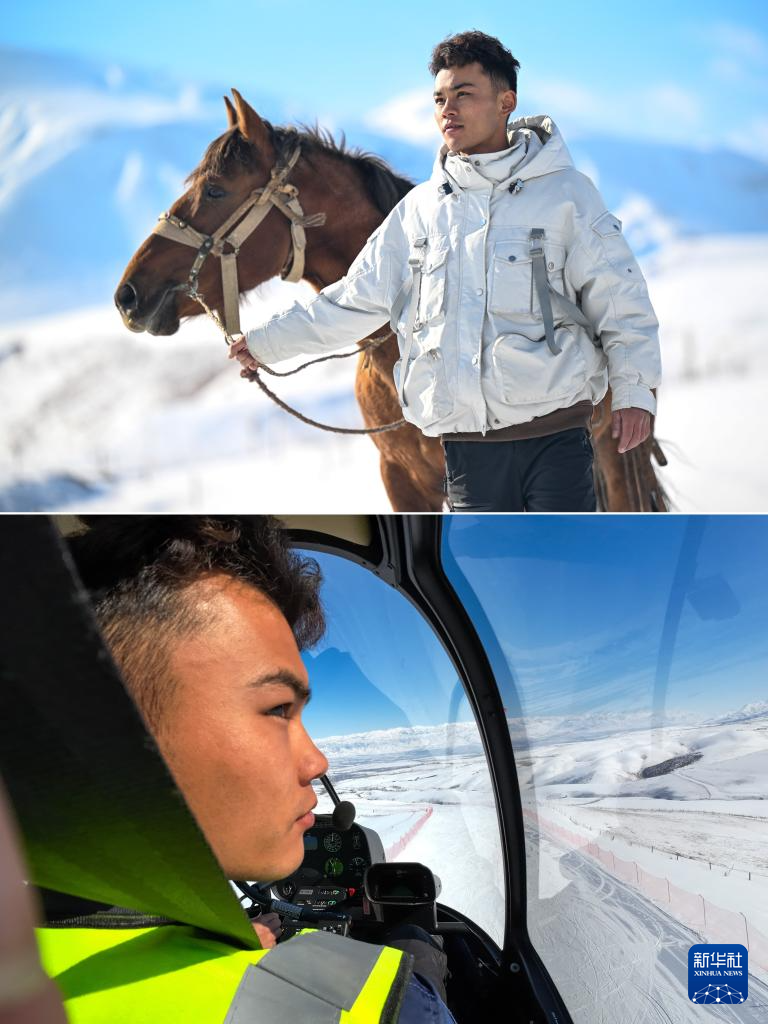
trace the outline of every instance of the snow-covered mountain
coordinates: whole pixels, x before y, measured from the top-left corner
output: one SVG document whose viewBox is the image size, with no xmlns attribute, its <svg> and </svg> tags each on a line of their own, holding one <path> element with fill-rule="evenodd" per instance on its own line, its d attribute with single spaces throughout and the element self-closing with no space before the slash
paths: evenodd
<svg viewBox="0 0 768 1024">
<path fill-rule="evenodd" d="M 482 753 L 480 737 L 474 720 L 434 725 L 413 725 L 366 732 L 324 737 L 319 741 L 328 756 L 355 756 L 373 750 L 388 757 L 406 757 L 425 750 L 433 752 L 459 748 L 462 753 Z M 527 716 L 523 719 L 511 718 L 507 719 L 513 743 L 519 752 L 526 752 L 528 744 L 532 747 L 546 743 L 568 745 L 573 743 L 611 739 L 635 732 L 648 733 L 650 716 L 647 708 L 614 712 L 591 712 L 568 716 Z M 668 709 L 663 716 L 663 728 L 683 728 L 706 724 L 696 712 Z M 716 722 L 730 720 L 726 716 Z"/>
<path fill-rule="evenodd" d="M 215 87 L 83 60 L 0 48 L 0 287 L 0 317 L 6 320 L 107 302 L 131 253 L 152 228 L 155 219 L 182 190 L 182 183 L 209 142 L 227 126 L 221 97 L 235 81 Z M 579 139 L 571 146 L 577 165 L 595 178 L 609 205 L 625 220 L 629 238 L 641 253 L 672 239 L 694 235 L 768 231 L 768 166 L 744 156 L 604 138 Z M 418 146 L 352 124 L 344 126 L 350 144 L 382 155 L 397 170 L 418 180 L 429 174 L 436 142 L 431 136 Z M 278 97 L 246 92 L 250 102 L 275 124 L 290 120 Z M 317 113 L 310 107 L 301 115 L 311 122 Z"/>
<path fill-rule="evenodd" d="M 0 316 L 6 319 L 73 308 L 108 301 L 130 255 L 151 228 L 157 215 L 182 191 L 182 182 L 210 140 L 225 127 L 222 92 L 104 65 L 60 57 L 56 58 L 4 49 L 0 51 L 0 257 Z M 269 118 L 278 114 L 262 96 L 253 97 Z"/>
<path fill-rule="evenodd" d="M 759 700 L 745 704 L 741 708 L 709 720 L 707 724 L 724 724 L 742 722 L 748 722 L 760 719 L 768 719 L 768 701 Z"/>
</svg>

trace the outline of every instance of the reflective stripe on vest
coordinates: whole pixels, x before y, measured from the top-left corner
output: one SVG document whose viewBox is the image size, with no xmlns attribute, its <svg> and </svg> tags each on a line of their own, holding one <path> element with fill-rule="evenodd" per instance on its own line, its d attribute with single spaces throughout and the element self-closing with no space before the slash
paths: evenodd
<svg viewBox="0 0 768 1024">
<path fill-rule="evenodd" d="M 63 991 L 69 1024 L 156 1024 L 157 1020 L 173 1024 L 271 1024 L 394 1024 L 412 971 L 410 957 L 395 949 L 367 944 L 325 932 L 306 931 L 271 950 L 240 950 L 185 925 L 145 929 L 42 928 L 37 931 L 43 966 Z"/>
</svg>

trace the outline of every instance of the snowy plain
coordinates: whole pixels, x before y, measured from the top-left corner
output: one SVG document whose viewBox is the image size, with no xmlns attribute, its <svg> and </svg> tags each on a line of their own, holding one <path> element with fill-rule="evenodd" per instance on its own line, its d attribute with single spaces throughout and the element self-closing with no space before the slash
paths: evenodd
<svg viewBox="0 0 768 1024">
<path fill-rule="evenodd" d="M 99 307 L 5 325 L 0 330 L 0 438 L 0 510 L 196 512 L 235 506 L 242 512 L 278 512 L 310 507 L 317 512 L 388 511 L 389 505 L 379 474 L 377 452 L 369 438 L 326 434 L 295 421 L 239 376 L 214 325 L 203 317 L 187 322 L 172 339 L 130 334 L 111 307 Z M 768 262 L 768 236 L 745 238 L 714 237 L 676 242 L 648 257 L 644 268 L 660 322 L 665 378 L 660 393 L 656 431 L 670 464 L 660 473 L 676 512 L 768 512 L 768 437 L 761 420 L 768 386 L 768 293 L 761 285 Z M 309 416 L 338 425 L 362 425 L 352 393 L 356 356 L 268 384 Z M 309 287 L 272 282 L 254 291 L 244 305 L 243 325 L 256 324 Z"/>
<path fill-rule="evenodd" d="M 526 743 L 520 744 L 520 722 L 510 721 L 525 814 L 529 929 L 577 1024 L 672 1021 L 681 1024 L 702 1020 L 763 1021 L 768 1010 L 768 944 L 768 926 L 768 704 L 758 703 L 717 720 L 610 731 L 614 722 L 593 717 L 570 721 L 557 739 L 557 723 L 543 718 L 526 723 Z M 330 773 L 341 798 L 355 802 L 359 822 L 378 831 L 387 849 L 421 823 L 394 859 L 427 863 L 442 880 L 440 901 L 469 915 L 499 943 L 503 929 L 503 888 L 500 845 L 490 781 L 474 722 L 404 728 L 317 740 L 330 761 Z M 703 1010 L 687 1001 L 687 950 L 694 943 L 719 940 L 716 935 L 701 933 L 676 916 L 675 905 L 652 897 L 611 869 L 611 861 L 590 855 L 588 843 L 637 865 L 653 879 L 670 881 L 673 891 L 706 900 L 716 922 L 718 907 L 731 918 L 743 915 L 751 931 L 750 991 L 747 1004 Z"/>
</svg>

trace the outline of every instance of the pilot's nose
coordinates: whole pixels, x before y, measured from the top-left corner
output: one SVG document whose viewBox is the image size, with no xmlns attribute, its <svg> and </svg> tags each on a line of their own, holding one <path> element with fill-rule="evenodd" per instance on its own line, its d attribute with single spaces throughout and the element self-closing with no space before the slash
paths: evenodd
<svg viewBox="0 0 768 1024">
<path fill-rule="evenodd" d="M 301 754 L 303 774 L 307 782 L 326 774 L 329 766 L 328 761 L 324 754 L 315 744 L 305 729 Z"/>
<path fill-rule="evenodd" d="M 120 311 L 125 314 L 129 314 L 137 309 L 138 303 L 138 296 L 135 288 L 130 281 L 125 281 L 119 288 L 115 294 L 115 303 Z"/>
</svg>

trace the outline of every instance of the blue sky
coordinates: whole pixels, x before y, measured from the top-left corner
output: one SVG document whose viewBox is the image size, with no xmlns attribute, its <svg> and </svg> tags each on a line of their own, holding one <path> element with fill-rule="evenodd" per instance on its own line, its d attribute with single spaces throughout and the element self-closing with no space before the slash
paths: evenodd
<svg viewBox="0 0 768 1024">
<path fill-rule="evenodd" d="M 434 634 L 407 600 L 370 572 L 345 559 L 319 554 L 314 555 L 325 573 L 322 595 L 328 626 L 326 636 L 317 649 L 304 656 L 315 694 L 305 716 L 309 729 L 317 737 L 411 725 L 437 725 L 455 717 L 463 721 L 471 718 L 465 698 L 457 715 L 451 714 L 451 700 L 457 680 L 456 672 Z"/>
<path fill-rule="evenodd" d="M 49 52 L 77 54 L 136 68 L 159 69 L 185 80 L 240 88 L 246 94 L 279 97 L 292 116 L 317 118 L 334 129 L 365 122 L 371 127 L 420 138 L 428 125 L 430 80 L 425 68 L 432 45 L 446 34 L 473 26 L 499 36 L 522 63 L 518 109 L 526 114 L 548 110 L 568 133 L 630 134 L 663 140 L 677 138 L 702 146 L 724 144 L 768 158 L 768 10 L 764 4 L 739 0 L 729 3 L 647 0 L 641 6 L 599 1 L 580 5 L 552 0 L 546 6 L 479 0 L 468 9 L 466 3 L 417 4 L 396 0 L 381 4 L 295 2 L 289 7 L 250 0 L 225 0 L 215 5 L 174 0 L 93 3 L 89 0 L 28 0 L 5 7 L 0 32 L 1 43 Z"/>
<path fill-rule="evenodd" d="M 450 519 L 447 544 L 469 586 L 475 590 L 515 674 L 524 710 L 529 714 L 568 714 L 650 708 L 658 679 L 666 709 L 710 716 L 735 710 L 747 702 L 767 699 L 768 639 L 768 587 L 764 568 L 768 561 L 768 521 L 765 517 L 605 516 L 592 518 L 549 516 L 512 525 L 496 518 L 476 522 Z M 675 595 L 682 601 L 678 627 L 670 633 L 667 650 L 672 656 L 668 675 L 660 670 L 663 632 Z M 684 542 L 690 554 L 683 558 L 683 576 L 677 574 Z"/>
<path fill-rule="evenodd" d="M 688 542 L 682 585 L 676 585 L 683 604 L 677 628 L 670 636 L 671 668 L 660 684 L 666 711 L 689 712 L 702 718 L 730 712 L 751 701 L 767 699 L 768 622 L 768 517 L 605 516 L 595 517 L 448 517 L 445 541 L 461 572 L 477 594 L 516 677 L 522 707 L 528 715 L 581 715 L 597 711 L 624 712 L 651 708 L 657 678 L 662 637 L 683 543 Z M 307 714 L 308 727 L 318 737 L 412 724 L 436 724 L 450 720 L 456 674 L 434 637 L 407 601 L 371 574 L 346 560 L 318 556 L 326 577 L 324 596 L 330 624 L 325 642 L 306 659 L 316 692 Z M 460 701 L 455 718 L 469 720 L 466 700 Z M 503 697 L 513 715 L 517 696 L 508 690 Z"/>
</svg>

